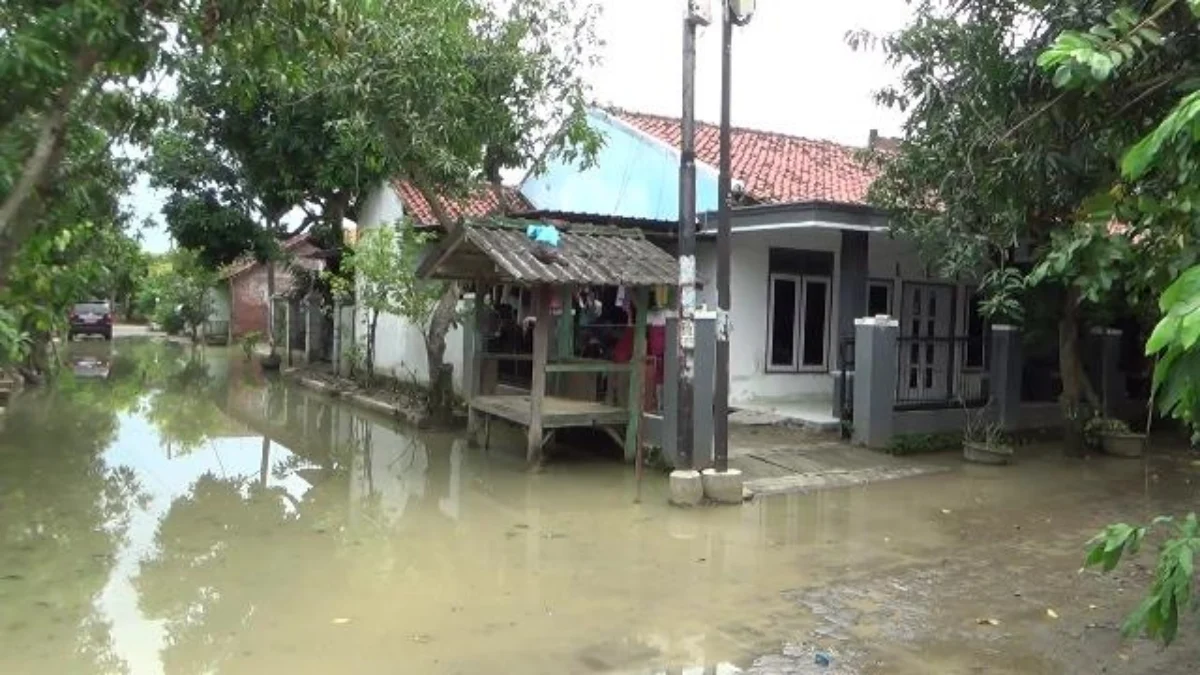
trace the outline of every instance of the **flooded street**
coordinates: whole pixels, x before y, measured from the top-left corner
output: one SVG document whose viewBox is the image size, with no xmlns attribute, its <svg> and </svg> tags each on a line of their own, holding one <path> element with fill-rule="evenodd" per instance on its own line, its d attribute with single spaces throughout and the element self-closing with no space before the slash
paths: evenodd
<svg viewBox="0 0 1200 675">
<path fill-rule="evenodd" d="M 0 438 L 0 673 L 680 673 L 1193 673 L 1200 660 L 1194 617 L 1183 623 L 1181 642 L 1165 652 L 1145 641 L 1121 641 L 1116 628 L 1146 586 L 1147 571 L 1130 565 L 1109 576 L 1078 572 L 1085 540 L 1107 522 L 1196 508 L 1200 466 L 1182 452 L 1157 455 L 1147 471 L 1139 461 L 1059 459 L 1052 447 L 1020 449 L 1015 467 L 965 467 L 952 455 L 926 460 L 951 466 L 950 472 L 813 494 L 769 497 L 736 508 L 668 508 L 664 480 L 650 473 L 637 505 L 633 469 L 601 457 L 552 462 L 543 473 L 527 473 L 519 448 L 472 449 L 456 434 L 418 432 L 262 375 L 236 352 L 209 348 L 199 360 L 174 344 L 131 339 L 72 345 L 75 370 L 53 389 L 25 392 L 7 412 Z"/>
</svg>

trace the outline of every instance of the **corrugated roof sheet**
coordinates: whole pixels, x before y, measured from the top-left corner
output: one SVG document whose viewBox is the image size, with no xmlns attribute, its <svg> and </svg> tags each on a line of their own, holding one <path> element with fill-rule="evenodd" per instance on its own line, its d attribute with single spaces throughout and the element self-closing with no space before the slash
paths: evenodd
<svg viewBox="0 0 1200 675">
<path fill-rule="evenodd" d="M 526 285 L 554 284 L 647 286 L 678 283 L 678 267 L 674 257 L 648 240 L 637 230 L 589 225 L 560 225 L 559 263 L 543 263 L 533 255 L 533 243 L 526 235 L 526 227 L 535 221 L 494 220 L 465 224 L 457 236 L 443 242 L 434 254 L 436 261 L 426 273 L 427 277 L 491 281 Z"/>
</svg>

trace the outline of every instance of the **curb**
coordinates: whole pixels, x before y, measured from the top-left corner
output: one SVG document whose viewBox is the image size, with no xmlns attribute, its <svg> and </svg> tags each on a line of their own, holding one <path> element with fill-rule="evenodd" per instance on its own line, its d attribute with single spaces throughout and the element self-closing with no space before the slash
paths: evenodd
<svg viewBox="0 0 1200 675">
<path fill-rule="evenodd" d="M 361 393 L 340 389 L 334 385 L 302 375 L 298 370 L 293 368 L 281 372 L 284 377 L 307 389 L 330 396 L 332 398 L 339 398 L 368 411 L 396 418 L 416 428 L 424 428 L 428 426 L 428 422 L 422 413 L 398 406 Z"/>
</svg>

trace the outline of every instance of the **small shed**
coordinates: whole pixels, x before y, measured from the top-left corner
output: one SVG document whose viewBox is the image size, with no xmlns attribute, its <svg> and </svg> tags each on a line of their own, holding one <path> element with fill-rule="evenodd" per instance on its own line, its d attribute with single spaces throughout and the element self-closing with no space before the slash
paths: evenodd
<svg viewBox="0 0 1200 675">
<path fill-rule="evenodd" d="M 462 281 L 475 288 L 475 319 L 467 329 L 469 351 L 464 378 L 471 432 L 486 436 L 493 416 L 527 428 L 527 455 L 530 462 L 540 462 L 542 450 L 558 429 L 573 427 L 596 427 L 608 432 L 624 445 L 626 458 L 633 458 L 638 443 L 646 356 L 646 326 L 649 289 L 654 286 L 667 286 L 678 283 L 677 259 L 645 238 L 641 230 L 583 224 L 561 225 L 557 261 L 544 262 L 535 256 L 533 242 L 525 235 L 528 226 L 542 221 L 498 218 L 459 225 L 429 252 L 417 272 L 424 278 Z M 569 299 L 575 288 L 587 286 L 623 286 L 633 291 L 639 310 L 636 317 L 632 360 L 626 364 L 574 356 L 569 303 L 562 303 L 563 312 L 557 323 L 556 355 L 550 356 L 551 307 L 556 297 Z M 532 378 L 529 394 L 503 395 L 484 390 L 482 365 L 487 359 L 507 356 L 486 353 L 483 340 L 484 309 L 481 297 L 498 284 L 530 288 L 535 319 L 531 352 Z M 630 372 L 628 404 L 624 407 L 560 395 L 547 395 L 547 374 Z"/>
</svg>

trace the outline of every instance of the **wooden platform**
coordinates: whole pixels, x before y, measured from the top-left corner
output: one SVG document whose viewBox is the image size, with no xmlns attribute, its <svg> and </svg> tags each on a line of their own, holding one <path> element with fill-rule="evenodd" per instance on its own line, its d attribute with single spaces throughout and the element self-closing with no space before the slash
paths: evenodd
<svg viewBox="0 0 1200 675">
<path fill-rule="evenodd" d="M 625 425 L 628 420 L 628 410 L 601 403 L 547 396 L 542 402 L 542 428 L 547 430 L 571 427 L 616 426 Z M 484 414 L 504 419 L 524 427 L 529 427 L 531 423 L 531 400 L 529 395 L 511 395 L 507 396 L 480 396 L 471 401 L 470 408 Z"/>
</svg>

